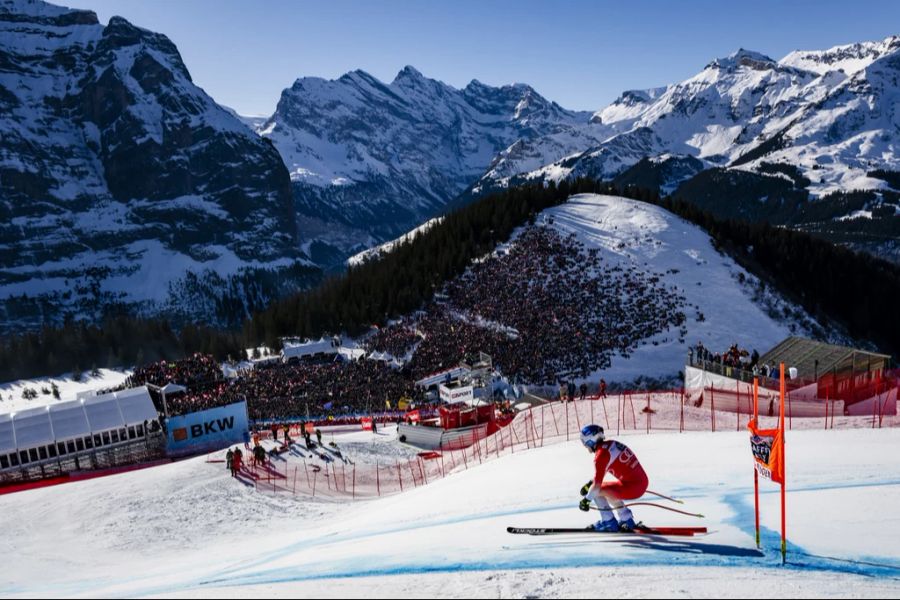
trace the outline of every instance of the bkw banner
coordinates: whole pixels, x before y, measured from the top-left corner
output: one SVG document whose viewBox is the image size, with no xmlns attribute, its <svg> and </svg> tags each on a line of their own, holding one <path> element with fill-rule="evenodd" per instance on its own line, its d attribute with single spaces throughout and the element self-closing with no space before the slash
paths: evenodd
<svg viewBox="0 0 900 600">
<path fill-rule="evenodd" d="M 225 406 L 187 414 L 182 416 L 172 417 L 167 420 L 167 452 L 169 456 L 182 456 L 201 453 L 221 449 L 231 444 L 242 443 L 249 431 L 249 425 L 246 402 L 243 401 Z"/>
</svg>

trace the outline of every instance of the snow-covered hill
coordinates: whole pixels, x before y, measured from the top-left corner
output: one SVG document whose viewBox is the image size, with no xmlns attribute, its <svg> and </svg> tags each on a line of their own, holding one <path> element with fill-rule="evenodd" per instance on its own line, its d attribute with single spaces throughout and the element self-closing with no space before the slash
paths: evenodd
<svg viewBox="0 0 900 600">
<path fill-rule="evenodd" d="M 688 358 L 688 348 L 699 343 L 720 352 L 734 344 L 762 353 L 792 334 L 841 343 L 854 343 L 835 327 L 821 323 L 717 249 L 705 231 L 656 205 L 616 196 L 580 194 L 537 215 L 534 223 L 516 229 L 509 241 L 475 262 L 466 273 L 446 283 L 436 304 L 409 318 L 426 339 L 412 355 L 412 368 L 434 371 L 441 365 L 429 363 L 427 357 L 443 354 L 430 345 L 428 337 L 442 335 L 432 322 L 442 322 L 448 314 L 468 327 L 479 326 L 488 338 L 477 348 L 471 340 L 482 339 L 473 330 L 461 335 L 458 346 L 467 352 L 484 351 L 494 356 L 494 364 L 527 383 L 542 384 L 559 377 L 595 383 L 601 378 L 624 385 L 652 381 L 654 386 L 675 383 Z M 515 341 L 505 345 L 490 336 L 498 331 L 511 333 Z M 378 249 L 383 254 L 417 231 Z M 585 340 L 604 340 L 603 344 L 586 345 Z M 603 316 L 611 314 L 622 315 L 611 322 Z M 536 355 L 543 357 L 537 365 L 531 357 Z M 555 295 L 549 289 L 569 291 Z"/>
<path fill-rule="evenodd" d="M 66 313 L 94 319 L 111 306 L 222 321 L 216 305 L 226 294 L 237 305 L 257 306 L 270 296 L 293 288 L 306 274 L 298 243 L 288 174 L 274 148 L 194 84 L 175 46 L 167 37 L 135 26 L 118 16 L 102 26 L 93 12 L 63 8 L 36 0 L 0 0 L 0 199 L 0 330 L 62 320 Z M 283 281 L 275 283 L 256 273 L 281 271 Z"/>
<path fill-rule="evenodd" d="M 5 530 L 0 542 L 5 562 L 0 579 L 5 597 L 238 596 L 394 597 L 401 593 L 445 597 L 593 597 L 602 596 L 661 597 L 677 592 L 684 596 L 739 597 L 751 589 L 761 597 L 896 597 L 900 553 L 896 505 L 900 498 L 897 453 L 884 451 L 897 444 L 899 429 L 860 430 L 793 431 L 788 434 L 787 476 L 788 565 L 781 567 L 777 487 L 761 480 L 762 550 L 754 542 L 752 461 L 746 433 L 627 434 L 623 440 L 633 449 L 650 475 L 652 489 L 684 499 L 682 508 L 706 514 L 703 522 L 651 507 L 635 507 L 636 517 L 657 525 L 707 525 L 710 534 L 688 539 L 565 536 L 547 539 L 508 535 L 506 526 L 584 526 L 595 519 L 577 510 L 577 489 L 592 473 L 591 458 L 577 441 L 509 454 L 389 498 L 363 501 L 334 501 L 260 493 L 229 477 L 222 463 L 207 463 L 203 457 L 147 470 L 0 497 Z"/>
<path fill-rule="evenodd" d="M 636 267 L 645 273 L 658 276 L 662 284 L 684 297 L 687 306 L 685 328 L 687 334 L 682 338 L 674 328 L 642 342 L 630 356 L 614 356 L 610 367 L 593 375 L 590 380 L 595 381 L 601 376 L 610 381 L 631 381 L 641 377 L 671 378 L 682 369 L 687 359 L 688 348 L 700 341 L 708 348 L 725 349 L 735 343 L 749 349 L 755 348 L 762 353 L 793 333 L 817 337 L 828 334 L 800 308 L 789 302 L 714 247 L 707 232 L 657 206 L 620 197 L 578 194 L 562 205 L 543 212 L 538 222 L 548 224 L 565 235 L 572 233 L 589 248 L 596 248 L 606 264 Z"/>
</svg>

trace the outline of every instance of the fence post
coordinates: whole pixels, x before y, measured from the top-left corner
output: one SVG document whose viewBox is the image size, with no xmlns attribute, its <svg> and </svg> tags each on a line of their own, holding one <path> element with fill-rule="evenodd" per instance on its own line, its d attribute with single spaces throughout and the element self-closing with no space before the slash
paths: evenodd
<svg viewBox="0 0 900 600">
<path fill-rule="evenodd" d="M 650 394 L 649 389 L 647 393 L 646 408 L 646 433 L 649 434 L 650 432 Z"/>
<path fill-rule="evenodd" d="M 355 501 L 355 490 L 356 470 L 356 466 L 354 462 L 353 466 L 352 477 L 352 497 Z"/>
<path fill-rule="evenodd" d="M 379 465 L 376 461 L 376 468 L 375 470 L 376 474 L 376 478 L 377 494 L 380 498 L 380 478 L 379 469 Z"/>
<path fill-rule="evenodd" d="M 619 396 L 617 400 L 617 435 L 621 434 L 620 433 L 620 428 L 621 416 L 623 411 L 618 407 L 620 403 L 624 408 L 624 393 Z"/>
<path fill-rule="evenodd" d="M 711 428 L 712 432 L 715 432 L 715 420 L 714 397 L 714 385 L 710 387 L 711 391 L 710 411 L 711 421 Z"/>
<path fill-rule="evenodd" d="M 789 424 L 789 430 L 792 430 L 792 411 L 791 394 L 789 393 L 787 394 L 788 402 Z"/>
<path fill-rule="evenodd" d="M 565 411 L 566 433 L 566 440 L 569 441 L 570 437 L 569 426 L 568 405 L 568 403 L 564 403 Z"/>
<path fill-rule="evenodd" d="M 554 403 L 552 400 L 548 405 L 550 406 L 551 412 L 553 418 L 553 422 L 556 430 L 556 434 L 557 436 L 561 435 L 560 431 L 559 430 L 557 419 L 555 415 Z"/>
<path fill-rule="evenodd" d="M 634 406 L 633 401 L 633 400 L 630 395 L 629 398 L 629 405 L 630 403 L 633 419 L 633 429 L 636 430 L 636 415 Z"/>
<path fill-rule="evenodd" d="M 543 443 L 545 430 L 545 424 L 544 420 L 545 412 L 545 408 L 541 406 L 541 428 L 540 447 L 543 447 Z M 532 418 L 532 426 L 534 426 L 534 422 Z"/>
<path fill-rule="evenodd" d="M 685 393 L 685 389 L 683 386 L 681 389 L 681 395 L 680 418 L 680 427 L 679 432 L 682 433 L 684 432 L 684 411 Z"/>
<path fill-rule="evenodd" d="M 312 497 L 315 497 L 316 484 L 317 478 L 317 471 L 314 471 L 314 474 L 312 488 Z"/>
</svg>

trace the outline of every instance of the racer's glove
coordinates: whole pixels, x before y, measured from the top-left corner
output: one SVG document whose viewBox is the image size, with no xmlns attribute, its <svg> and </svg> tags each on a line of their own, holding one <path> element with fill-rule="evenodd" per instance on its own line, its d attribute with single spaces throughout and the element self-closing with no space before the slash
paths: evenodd
<svg viewBox="0 0 900 600">
<path fill-rule="evenodd" d="M 591 502 L 586 498 L 582 498 L 580 502 L 579 503 L 579 509 L 582 511 L 587 512 L 590 510 Z"/>
<path fill-rule="evenodd" d="M 580 491 L 580 495 L 585 497 L 588 493 L 590 489 L 593 484 L 593 480 L 589 480 L 585 485 L 581 487 Z"/>
</svg>

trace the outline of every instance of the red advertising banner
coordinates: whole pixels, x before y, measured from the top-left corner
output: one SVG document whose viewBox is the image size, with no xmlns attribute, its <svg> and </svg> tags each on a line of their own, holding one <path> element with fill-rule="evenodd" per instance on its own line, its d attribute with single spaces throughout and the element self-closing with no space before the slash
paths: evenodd
<svg viewBox="0 0 900 600">
<path fill-rule="evenodd" d="M 407 412 L 405 416 L 408 421 L 417 423 L 420 422 L 421 418 L 419 410 L 414 410 L 414 411 Z"/>
<path fill-rule="evenodd" d="M 363 417 L 361 421 L 362 430 L 367 431 L 371 431 L 373 428 L 373 422 L 372 418 L 368 417 Z"/>
</svg>

